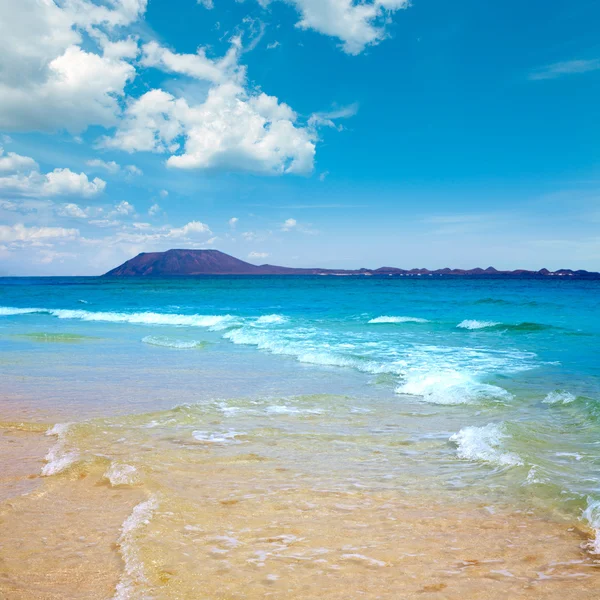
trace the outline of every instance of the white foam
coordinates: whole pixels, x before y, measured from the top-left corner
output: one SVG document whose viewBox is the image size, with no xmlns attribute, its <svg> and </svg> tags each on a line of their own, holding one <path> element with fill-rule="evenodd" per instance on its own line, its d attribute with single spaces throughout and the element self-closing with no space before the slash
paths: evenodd
<svg viewBox="0 0 600 600">
<path fill-rule="evenodd" d="M 504 424 L 495 424 L 491 423 L 485 426 L 479 427 L 472 426 L 464 428 L 450 437 L 450 441 L 457 445 L 457 454 L 459 458 L 476 461 L 482 461 L 501 466 L 513 466 L 522 465 L 523 461 L 516 453 L 506 452 L 503 446 L 504 441 L 510 439 L 510 435 L 505 430 Z"/>
<path fill-rule="evenodd" d="M 368 321 L 369 324 L 381 324 L 386 323 L 390 324 L 395 323 L 397 324 L 402 323 L 425 323 L 429 322 L 427 319 L 414 317 L 402 316 L 379 316 Z"/>
<path fill-rule="evenodd" d="M 206 343 L 202 341 L 194 340 L 182 340 L 174 339 L 162 336 L 146 336 L 141 341 L 147 344 L 171 348 L 180 349 L 192 349 L 204 346 Z"/>
<path fill-rule="evenodd" d="M 136 541 L 139 531 L 150 523 L 151 518 L 159 506 L 158 500 L 154 495 L 148 499 L 135 506 L 131 514 L 124 522 L 121 528 L 121 532 L 118 542 L 120 549 L 120 553 L 124 562 L 124 572 L 115 590 L 114 600 L 129 600 L 134 597 L 134 592 L 147 582 L 144 566 L 138 555 Z"/>
<path fill-rule="evenodd" d="M 44 311 L 42 309 L 30 308 L 24 308 L 4 307 L 0 307 L 0 316 L 9 316 L 35 313 Z"/>
<path fill-rule="evenodd" d="M 215 315 L 187 315 L 149 312 L 133 313 L 109 312 L 94 312 L 82 310 L 73 310 L 55 309 L 47 312 L 61 319 L 78 319 L 86 321 L 100 321 L 120 323 L 198 327 L 208 328 L 215 331 L 224 329 L 235 321 L 235 317 L 228 315 L 219 316 Z"/>
<path fill-rule="evenodd" d="M 59 423 L 50 428 L 46 433 L 47 436 L 54 436 L 58 438 L 56 443 L 51 447 L 45 457 L 46 463 L 42 469 L 41 476 L 53 476 L 66 470 L 79 459 L 79 454 L 76 450 L 67 451 L 66 447 L 67 443 L 67 436 L 72 423 Z"/>
<path fill-rule="evenodd" d="M 256 319 L 255 324 L 279 324 L 287 322 L 287 317 L 277 314 L 272 314 L 270 315 L 265 315 L 260 317 Z"/>
<path fill-rule="evenodd" d="M 192 435 L 196 440 L 204 443 L 217 444 L 232 444 L 230 443 L 238 444 L 242 441 L 235 439 L 241 435 L 245 435 L 245 433 L 232 430 L 225 432 L 192 431 Z"/>
<path fill-rule="evenodd" d="M 600 555 L 600 501 L 592 498 L 588 498 L 588 503 L 587 507 L 583 512 L 583 517 L 595 531 L 595 535 L 594 539 L 588 541 L 586 547 L 590 553 Z"/>
<path fill-rule="evenodd" d="M 545 398 L 543 402 L 547 404 L 567 404 L 571 403 L 576 400 L 576 396 L 569 392 L 557 390 L 549 393 Z"/>
<path fill-rule="evenodd" d="M 469 375 L 458 371 L 445 371 L 447 372 L 417 373 L 408 376 L 405 382 L 396 389 L 397 394 L 420 396 L 424 401 L 436 404 L 469 404 L 484 401 L 508 401 L 512 399 L 512 394 L 500 387 L 479 382 Z"/>
<path fill-rule="evenodd" d="M 457 327 L 460 328 L 472 330 L 482 329 L 496 326 L 501 323 L 491 321 L 487 321 L 471 320 L 467 319 L 458 324 Z"/>
<path fill-rule="evenodd" d="M 134 485 L 140 483 L 140 478 L 139 473 L 135 467 L 131 465 L 116 462 L 112 462 L 110 466 L 104 474 L 103 477 L 110 482 L 111 486 Z"/>
</svg>

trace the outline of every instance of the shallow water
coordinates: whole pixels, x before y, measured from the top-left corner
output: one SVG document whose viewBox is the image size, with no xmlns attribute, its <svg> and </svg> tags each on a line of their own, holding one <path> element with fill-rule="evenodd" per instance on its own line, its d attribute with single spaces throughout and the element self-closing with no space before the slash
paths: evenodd
<svg viewBox="0 0 600 600">
<path fill-rule="evenodd" d="M 600 286 L 597 282 L 279 277 L 227 277 L 154 281 L 122 281 L 80 278 L 0 280 L 0 370 L 2 376 L 3 488 L 0 589 L 13 598 L 245 598 L 262 597 L 391 598 L 433 595 L 446 598 L 555 597 L 593 598 L 600 547 L 599 431 L 600 383 Z M 101 587 L 84 583 L 104 573 Z"/>
</svg>

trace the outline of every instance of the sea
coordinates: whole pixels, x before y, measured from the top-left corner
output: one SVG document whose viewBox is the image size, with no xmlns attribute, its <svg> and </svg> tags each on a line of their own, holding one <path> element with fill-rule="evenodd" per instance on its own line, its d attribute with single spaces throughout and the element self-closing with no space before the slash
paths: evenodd
<svg viewBox="0 0 600 600">
<path fill-rule="evenodd" d="M 520 279 L 336 276 L 223 276 L 187 278 L 0 278 L 0 596 L 8 598 L 223 599 L 242 598 L 598 598 L 600 550 L 600 282 L 566 278 Z"/>
</svg>

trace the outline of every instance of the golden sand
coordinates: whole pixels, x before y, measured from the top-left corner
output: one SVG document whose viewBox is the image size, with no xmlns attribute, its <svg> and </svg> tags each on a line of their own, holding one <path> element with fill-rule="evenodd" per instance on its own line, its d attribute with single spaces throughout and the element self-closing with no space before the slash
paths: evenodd
<svg viewBox="0 0 600 600">
<path fill-rule="evenodd" d="M 44 455 L 53 442 L 38 427 L 4 426 L 1 437 L 3 502 L 0 506 L 0 597 L 10 600 L 104 599 L 108 598 L 206 600 L 276 598 L 289 599 L 497 599 L 516 598 L 577 600 L 598 598 L 600 563 L 583 549 L 589 533 L 578 528 L 579 524 L 443 495 L 384 490 L 326 488 L 300 477 L 283 463 L 243 451 L 213 461 L 205 459 L 192 465 L 165 457 L 158 468 L 147 465 L 146 477 L 127 485 L 110 485 L 103 457 L 77 464 L 51 477 L 39 477 Z"/>
</svg>

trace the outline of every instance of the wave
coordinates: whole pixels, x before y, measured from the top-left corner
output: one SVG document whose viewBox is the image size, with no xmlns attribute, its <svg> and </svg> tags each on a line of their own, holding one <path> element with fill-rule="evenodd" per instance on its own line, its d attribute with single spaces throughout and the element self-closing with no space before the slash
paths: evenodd
<svg viewBox="0 0 600 600">
<path fill-rule="evenodd" d="M 207 346 L 209 342 L 194 340 L 190 340 L 190 341 L 174 339 L 162 336 L 147 336 L 142 339 L 142 342 L 151 345 L 171 348 L 180 349 L 199 349 Z"/>
<path fill-rule="evenodd" d="M 257 324 L 279 324 L 287 322 L 287 317 L 277 314 L 272 314 L 270 315 L 265 315 L 257 318 L 255 322 Z"/>
<path fill-rule="evenodd" d="M 456 326 L 459 328 L 474 330 L 481 329 L 485 328 L 492 327 L 499 325 L 499 322 L 488 321 L 468 320 L 464 320 Z"/>
<path fill-rule="evenodd" d="M 543 401 L 543 403 L 550 404 L 569 404 L 575 401 L 577 398 L 575 395 L 569 392 L 559 390 L 555 390 L 547 395 Z"/>
<path fill-rule="evenodd" d="M 24 308 L 4 307 L 0 307 L 0 316 L 10 316 L 35 313 L 44 311 L 42 309 L 30 308 Z"/>
<path fill-rule="evenodd" d="M 41 476 L 52 476 L 64 471 L 73 465 L 79 458 L 79 453 L 75 451 L 67 451 L 66 449 L 68 432 L 73 423 L 56 424 L 46 432 L 46 436 L 54 436 L 58 438 L 56 443 L 50 448 L 45 458 L 46 464 L 42 469 Z"/>
<path fill-rule="evenodd" d="M 144 585 L 147 581 L 144 566 L 138 554 L 136 541 L 140 530 L 148 525 L 153 515 L 160 505 L 156 496 L 152 496 L 147 500 L 142 502 L 135 506 L 131 514 L 123 523 L 118 541 L 119 548 L 124 564 L 124 572 L 117 585 L 113 600 L 130 600 L 138 588 Z"/>
<path fill-rule="evenodd" d="M 498 331 L 522 332 L 524 333 L 542 331 L 555 328 L 553 325 L 544 324 L 532 322 L 525 322 L 514 324 L 509 324 L 491 321 L 482 321 L 471 319 L 466 319 L 457 325 L 457 328 L 472 330 L 484 329 L 491 328 Z"/>
<path fill-rule="evenodd" d="M 600 501 L 588 497 L 588 504 L 582 515 L 583 517 L 595 531 L 595 535 L 594 539 L 588 541 L 586 547 L 589 552 L 593 554 L 600 555 Z"/>
<path fill-rule="evenodd" d="M 472 426 L 463 428 L 457 433 L 451 436 L 449 440 L 457 446 L 457 456 L 462 459 L 486 462 L 500 466 L 518 466 L 524 464 L 518 454 L 511 452 L 507 452 L 503 446 L 504 441 L 511 437 L 506 431 L 504 423 L 496 424 L 491 423 L 485 426 L 479 427 Z"/>
<path fill-rule="evenodd" d="M 420 396 L 424 401 L 436 404 L 450 405 L 463 404 L 472 404 L 485 401 L 510 401 L 513 397 L 511 393 L 501 387 L 479 382 L 469 375 L 456 371 L 447 371 L 412 375 L 408 377 L 406 381 L 395 390 L 397 394 L 404 395 Z"/>
<path fill-rule="evenodd" d="M 427 319 L 415 317 L 399 316 L 379 316 L 368 321 L 369 324 L 388 324 L 411 323 L 425 323 L 429 322 Z"/>
<path fill-rule="evenodd" d="M 52 315 L 60 319 L 74 319 L 86 321 L 95 321 L 152 325 L 160 325 L 202 327 L 217 331 L 225 329 L 237 321 L 233 315 L 190 315 L 148 312 L 129 313 L 117 312 L 96 312 L 80 310 L 37 308 L 22 308 L 0 307 L 0 316 L 5 316 L 36 313 Z"/>
</svg>

